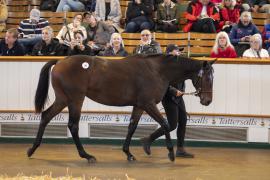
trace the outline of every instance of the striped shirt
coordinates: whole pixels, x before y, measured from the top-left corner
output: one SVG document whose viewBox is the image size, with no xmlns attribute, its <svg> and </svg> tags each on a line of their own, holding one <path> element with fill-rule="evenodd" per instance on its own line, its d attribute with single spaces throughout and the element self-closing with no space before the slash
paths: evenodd
<svg viewBox="0 0 270 180">
<path fill-rule="evenodd" d="M 41 36 L 43 28 L 49 25 L 49 23 L 46 19 L 42 18 L 40 18 L 39 22 L 35 23 L 33 23 L 30 19 L 26 19 L 20 22 L 19 28 L 18 29 L 19 33 L 23 34 L 23 38 L 27 38 L 32 37 Z"/>
</svg>

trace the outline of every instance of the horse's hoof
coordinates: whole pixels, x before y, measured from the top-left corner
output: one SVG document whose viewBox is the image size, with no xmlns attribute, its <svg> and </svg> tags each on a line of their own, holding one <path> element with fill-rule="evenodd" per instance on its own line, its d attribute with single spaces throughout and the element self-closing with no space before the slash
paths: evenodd
<svg viewBox="0 0 270 180">
<path fill-rule="evenodd" d="M 127 158 L 129 162 L 137 161 L 136 160 L 136 158 L 134 156 L 130 156 Z"/>
<path fill-rule="evenodd" d="M 27 156 L 30 157 L 32 156 L 34 152 L 32 148 L 29 148 L 27 151 Z"/>
<path fill-rule="evenodd" d="M 175 160 L 175 156 L 173 151 L 170 151 L 168 154 L 169 159 L 173 162 Z"/>
<path fill-rule="evenodd" d="M 150 148 L 151 144 L 149 138 L 145 138 L 147 137 L 143 138 L 142 137 L 141 142 L 143 146 L 144 151 L 147 155 L 151 155 L 151 149 Z"/>
<path fill-rule="evenodd" d="M 97 162 L 96 158 L 95 157 L 91 157 L 87 159 L 89 164 L 93 164 Z"/>
</svg>

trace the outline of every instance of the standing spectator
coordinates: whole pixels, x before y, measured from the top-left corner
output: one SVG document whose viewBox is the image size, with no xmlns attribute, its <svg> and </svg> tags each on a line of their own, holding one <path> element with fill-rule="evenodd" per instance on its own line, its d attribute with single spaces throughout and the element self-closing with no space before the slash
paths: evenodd
<svg viewBox="0 0 270 180">
<path fill-rule="evenodd" d="M 59 4 L 56 10 L 56 12 L 68 11 L 75 12 L 82 12 L 86 10 L 85 5 L 86 5 L 88 0 L 60 0 Z"/>
<path fill-rule="evenodd" d="M 177 144 L 176 157 L 189 158 L 194 158 L 193 154 L 187 152 L 184 147 L 186 129 L 187 119 L 187 115 L 185 105 L 183 98 L 183 94 L 185 87 L 185 83 L 183 82 L 179 82 L 181 83 L 176 83 L 170 84 L 165 95 L 162 100 L 162 104 L 165 110 L 169 125 L 170 125 L 170 131 L 174 131 L 177 127 Z M 153 142 L 158 138 L 164 135 L 164 129 L 162 128 L 158 128 L 158 129 L 147 137 L 142 138 L 141 141 L 142 139 L 143 148 L 146 154 L 150 155 L 151 153 L 150 147 L 151 147 L 152 142 Z M 172 44 L 169 44 L 166 49 L 166 54 L 177 55 L 178 55 L 177 51 L 179 51 L 179 49 L 176 45 Z"/>
<path fill-rule="evenodd" d="M 230 39 L 236 50 L 238 57 L 242 56 L 244 51 L 250 47 L 249 43 L 250 41 L 250 36 L 254 35 L 255 34 L 260 33 L 256 26 L 252 23 L 252 19 L 251 14 L 250 12 L 245 11 L 241 14 L 240 19 L 240 20 L 238 24 L 233 26 L 231 31 L 230 34 Z"/>
<path fill-rule="evenodd" d="M 131 0 L 133 1 L 129 3 L 128 6 L 126 13 L 126 32 L 133 33 L 140 32 L 145 29 L 149 29 L 149 30 L 153 29 L 154 25 L 152 14 L 153 12 L 153 4 L 151 0 Z"/>
<path fill-rule="evenodd" d="M 217 58 L 236 58 L 237 56 L 237 55 L 232 44 L 231 43 L 227 33 L 225 32 L 219 32 L 216 37 L 215 43 L 211 52 L 211 53 L 210 57 Z"/>
<path fill-rule="evenodd" d="M 91 48 L 88 46 L 87 45 L 84 40 L 84 35 L 82 31 L 79 30 L 74 32 L 74 39 L 72 39 L 72 40 L 69 47 L 68 55 L 93 55 Z"/>
<path fill-rule="evenodd" d="M 140 44 L 134 49 L 133 54 L 157 54 L 162 53 L 161 47 L 160 47 L 159 43 L 154 40 L 152 40 L 151 32 L 148 30 L 143 30 L 141 33 L 141 37 Z"/>
<path fill-rule="evenodd" d="M 40 18 L 40 11 L 37 9 L 32 9 L 30 12 L 30 18 L 22 21 L 20 23 L 18 31 L 19 31 L 20 35 L 23 38 L 19 39 L 20 44 L 21 43 L 22 43 L 26 50 L 27 55 L 28 54 L 31 54 L 31 51 L 34 45 L 42 39 L 41 35 L 42 33 L 42 29 L 49 25 L 49 23 L 46 19 L 42 18 Z"/>
<path fill-rule="evenodd" d="M 195 0 L 189 3 L 185 17 L 188 21 L 187 25 L 183 28 L 183 31 L 186 32 L 192 31 L 193 32 L 212 33 L 216 33 L 216 25 L 218 28 L 218 22 L 220 18 L 218 11 L 214 4 L 208 0 Z"/>
<path fill-rule="evenodd" d="M 106 48 L 103 54 L 101 55 L 106 56 L 124 56 L 122 57 L 128 56 L 128 53 L 125 51 L 123 41 L 121 35 L 118 33 L 113 33 L 111 37 L 110 44 L 110 46 Z"/>
<path fill-rule="evenodd" d="M 26 53 L 25 52 L 23 45 L 19 42 L 18 43 L 17 37 L 18 39 L 18 33 L 17 29 L 13 28 L 9 29 L 8 29 L 5 36 L 5 39 L 1 40 L 0 43 L 0 56 L 22 56 Z"/>
<path fill-rule="evenodd" d="M 78 31 L 79 29 L 84 35 L 84 37 L 87 37 L 86 29 L 81 25 L 82 19 L 82 15 L 80 14 L 76 14 L 73 19 L 73 22 L 67 25 L 66 23 L 59 32 L 57 36 L 55 37 L 59 40 L 60 44 L 63 44 L 63 49 L 65 56 L 67 53 L 68 47 L 69 47 L 71 42 L 74 38 L 74 32 Z"/>
<path fill-rule="evenodd" d="M 87 43 L 90 48 L 97 54 L 101 51 L 104 51 L 106 47 L 110 40 L 111 35 L 112 33 L 109 28 L 104 22 L 100 21 L 98 22 L 93 14 L 88 13 L 84 13 L 84 23 L 86 28 L 87 34 Z"/>
<path fill-rule="evenodd" d="M 113 32 L 116 30 L 117 32 L 121 32 L 123 31 L 120 27 L 120 20 L 122 16 L 121 11 L 119 0 L 98 0 L 96 4 L 95 13 L 97 21 L 102 21 L 110 28 L 112 28 L 111 32 Z"/>
<path fill-rule="evenodd" d="M 243 10 L 242 6 L 236 4 L 236 0 L 224 0 L 223 2 L 223 6 L 221 10 L 220 11 L 220 20 L 219 25 L 221 30 L 226 32 L 229 33 L 233 25 L 237 24 L 238 23 L 240 19 L 240 15 Z"/>
<path fill-rule="evenodd" d="M 178 24 L 179 20 L 179 14 L 178 9 L 175 3 L 174 3 L 170 0 L 164 0 L 164 2 L 160 4 L 159 4 L 157 12 L 157 29 L 166 32 L 176 32 L 179 28 Z"/>
<path fill-rule="evenodd" d="M 59 56 L 63 55 L 63 52 L 62 47 L 58 40 L 54 38 L 53 30 L 49 25 L 42 30 L 42 41 L 37 43 L 34 47 L 32 53 L 33 56 Z"/>
<path fill-rule="evenodd" d="M 253 34 L 255 35 L 251 36 L 250 41 L 250 49 L 248 49 L 244 52 L 243 57 L 247 57 L 260 58 L 269 58 L 269 56 L 268 51 L 262 48 L 262 39 L 260 34 Z"/>
</svg>

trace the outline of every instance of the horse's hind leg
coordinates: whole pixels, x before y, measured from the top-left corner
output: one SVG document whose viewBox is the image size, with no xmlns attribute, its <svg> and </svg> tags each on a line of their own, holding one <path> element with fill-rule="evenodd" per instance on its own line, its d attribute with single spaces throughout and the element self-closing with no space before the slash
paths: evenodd
<svg viewBox="0 0 270 180">
<path fill-rule="evenodd" d="M 45 129 L 47 125 L 51 120 L 51 119 L 63 110 L 66 106 L 67 105 L 63 102 L 56 99 L 54 103 L 46 110 L 41 114 L 41 120 L 39 126 L 38 132 L 36 136 L 36 138 L 31 149 L 30 147 L 27 152 L 28 157 L 31 157 L 37 148 L 40 146 Z"/>
<path fill-rule="evenodd" d="M 127 156 L 127 160 L 129 161 L 133 161 L 136 160 L 134 156 L 130 153 L 129 147 L 130 145 L 131 139 L 136 129 L 141 116 L 143 112 L 143 110 L 139 108 L 134 106 L 133 109 L 130 120 L 130 123 L 128 127 L 128 133 L 126 137 L 125 141 L 123 145 L 123 153 L 124 151 Z"/>
<path fill-rule="evenodd" d="M 85 151 L 82 144 L 81 143 L 78 132 L 79 130 L 79 122 L 81 113 L 81 109 L 83 101 L 83 99 L 78 102 L 77 103 L 73 102 L 68 105 L 69 113 L 69 118 L 68 127 L 72 135 L 74 142 L 75 143 L 79 154 L 81 158 L 83 158 L 87 159 L 89 163 L 93 163 L 96 162 L 96 158 L 94 156 L 90 155 L 87 153 Z"/>
<path fill-rule="evenodd" d="M 147 113 L 156 121 L 157 121 L 164 130 L 165 132 L 166 142 L 167 148 L 169 151 L 169 152 L 168 156 L 171 161 L 174 161 L 175 159 L 175 157 L 173 149 L 173 145 L 171 141 L 170 132 L 170 127 L 168 121 L 165 119 L 163 117 L 156 106 L 156 105 L 153 104 L 153 105 L 150 104 L 144 107 L 144 108 Z"/>
</svg>

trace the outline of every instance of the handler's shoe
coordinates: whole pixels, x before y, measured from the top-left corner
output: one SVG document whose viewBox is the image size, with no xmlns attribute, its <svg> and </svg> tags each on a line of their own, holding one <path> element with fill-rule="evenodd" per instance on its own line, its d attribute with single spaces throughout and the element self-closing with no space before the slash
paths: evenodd
<svg viewBox="0 0 270 180">
<path fill-rule="evenodd" d="M 145 138 L 141 138 L 141 142 L 145 153 L 148 155 L 152 154 L 151 153 L 151 148 L 150 150 L 151 143 L 149 138 L 147 137 L 143 137 Z"/>
<path fill-rule="evenodd" d="M 185 151 L 182 151 L 176 150 L 176 157 L 189 158 L 194 158 L 194 155 Z"/>
</svg>

